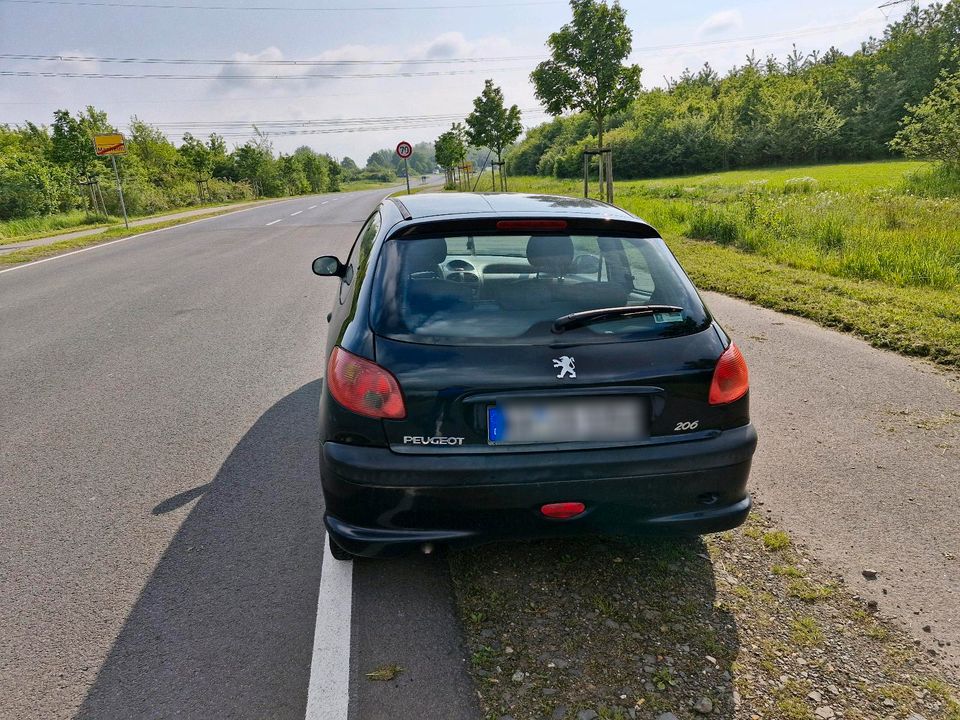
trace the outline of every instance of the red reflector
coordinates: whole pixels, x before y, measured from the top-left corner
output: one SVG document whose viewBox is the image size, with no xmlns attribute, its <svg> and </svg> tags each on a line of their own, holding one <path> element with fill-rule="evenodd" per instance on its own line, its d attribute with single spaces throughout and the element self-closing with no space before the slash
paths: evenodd
<svg viewBox="0 0 960 720">
<path fill-rule="evenodd" d="M 713 405 L 730 403 L 744 396 L 749 388 L 748 368 L 742 354 L 732 342 L 717 361 L 709 393 L 709 403 Z"/>
<path fill-rule="evenodd" d="M 374 418 L 401 419 L 405 417 L 404 401 L 397 381 L 391 373 L 370 361 L 355 355 L 339 347 L 335 347 L 330 357 L 327 370 L 327 384 L 332 396 L 339 404 L 355 413 Z"/>
<path fill-rule="evenodd" d="M 503 231 L 509 230 L 522 231 L 555 231 L 567 229 L 567 220 L 502 220 L 497 222 L 497 229 Z"/>
<path fill-rule="evenodd" d="M 541 511 L 544 516 L 554 519 L 568 519 L 579 515 L 585 511 L 585 507 L 584 503 L 578 502 L 564 502 L 558 503 L 545 504 L 541 507 Z"/>
</svg>

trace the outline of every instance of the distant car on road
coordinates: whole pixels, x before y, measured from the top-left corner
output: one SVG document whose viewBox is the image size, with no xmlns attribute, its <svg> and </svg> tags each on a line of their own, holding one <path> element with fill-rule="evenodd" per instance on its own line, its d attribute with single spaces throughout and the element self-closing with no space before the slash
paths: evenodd
<svg viewBox="0 0 960 720">
<path fill-rule="evenodd" d="M 710 314 L 667 246 L 651 226 L 620 208 L 588 200 L 533 194 L 416 194 L 384 201 L 365 223 L 346 261 L 327 255 L 313 261 L 314 273 L 341 278 L 331 317 L 320 411 L 320 462 L 327 532 L 333 557 L 382 556 L 497 540 L 583 534 L 701 534 L 741 525 L 752 506 L 746 485 L 757 438 L 749 417 L 748 371 L 742 354 Z"/>
</svg>

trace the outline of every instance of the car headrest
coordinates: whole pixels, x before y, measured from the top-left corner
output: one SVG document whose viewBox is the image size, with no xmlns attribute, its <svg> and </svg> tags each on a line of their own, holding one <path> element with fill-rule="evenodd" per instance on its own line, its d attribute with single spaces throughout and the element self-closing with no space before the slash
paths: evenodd
<svg viewBox="0 0 960 720">
<path fill-rule="evenodd" d="M 406 264 L 409 269 L 408 272 L 414 272 L 425 269 L 431 269 L 436 270 L 438 265 L 447 257 L 447 244 L 445 238 L 429 238 L 400 242 L 409 242 L 409 247 L 406 248 Z"/>
<path fill-rule="evenodd" d="M 539 272 L 560 276 L 567 272 L 574 258 L 574 250 L 572 238 L 568 236 L 532 236 L 528 242 L 526 250 L 527 258 L 531 266 Z"/>
</svg>

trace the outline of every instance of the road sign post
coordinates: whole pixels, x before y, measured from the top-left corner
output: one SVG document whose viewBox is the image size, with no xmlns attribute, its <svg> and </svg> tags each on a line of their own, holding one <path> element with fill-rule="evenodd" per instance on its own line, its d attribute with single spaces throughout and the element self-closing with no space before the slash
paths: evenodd
<svg viewBox="0 0 960 720">
<path fill-rule="evenodd" d="M 112 134 L 102 134 L 94 136 L 95 154 L 99 157 L 110 156 L 116 180 L 120 204 L 124 219 L 125 227 L 129 228 L 129 224 L 123 195 L 122 186 L 116 160 L 116 156 L 125 154 L 126 150 L 123 135 L 114 133 Z"/>
<path fill-rule="evenodd" d="M 125 227 L 129 229 L 129 225 L 122 188 L 122 184 L 120 178 L 117 166 L 115 155 L 111 155 L 111 160 L 117 185 L 120 203 L 125 223 Z"/>
<path fill-rule="evenodd" d="M 404 167 L 406 184 L 407 194 L 411 194 L 408 159 L 412 155 L 413 149 L 410 143 L 402 140 L 396 147 L 396 153 L 404 162 Z"/>
</svg>

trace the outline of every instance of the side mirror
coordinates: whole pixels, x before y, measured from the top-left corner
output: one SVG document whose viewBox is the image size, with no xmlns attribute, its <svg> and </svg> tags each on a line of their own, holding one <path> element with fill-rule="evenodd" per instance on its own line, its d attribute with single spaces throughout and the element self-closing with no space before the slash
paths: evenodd
<svg viewBox="0 0 960 720">
<path fill-rule="evenodd" d="M 312 269 L 315 274 L 319 276 L 334 276 L 342 278 L 345 274 L 346 268 L 336 256 L 322 256 L 315 259 L 312 264 Z"/>
<path fill-rule="evenodd" d="M 599 257 L 591 254 L 582 254 L 575 257 L 572 266 L 572 272 L 576 274 L 585 274 L 594 275 L 600 272 L 601 265 Z"/>
</svg>

